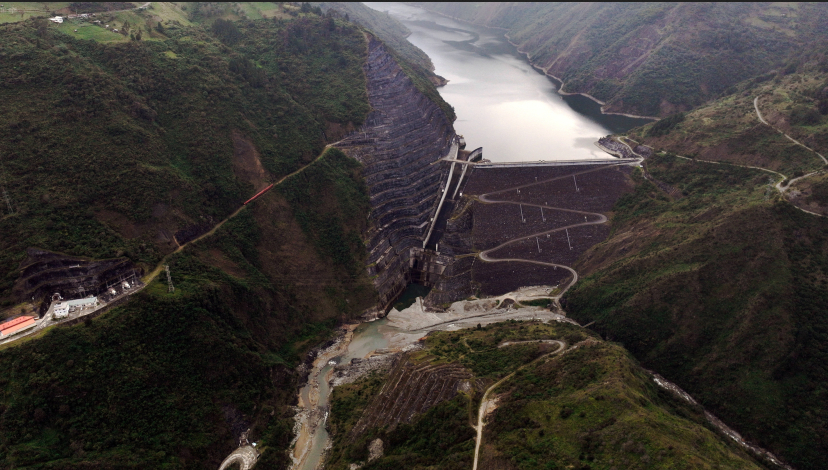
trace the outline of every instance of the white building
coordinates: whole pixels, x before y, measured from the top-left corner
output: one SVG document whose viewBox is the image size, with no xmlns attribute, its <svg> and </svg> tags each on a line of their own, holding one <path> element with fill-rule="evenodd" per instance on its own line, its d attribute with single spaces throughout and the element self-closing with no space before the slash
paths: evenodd
<svg viewBox="0 0 828 470">
<path fill-rule="evenodd" d="M 57 17 L 49 18 L 49 21 L 59 24 L 63 23 L 64 19 L 64 18 L 60 16 L 55 16 Z"/>
<path fill-rule="evenodd" d="M 57 303 L 54 307 L 54 314 L 55 318 L 63 318 L 67 316 L 69 312 L 78 309 L 92 308 L 98 305 L 98 301 L 97 297 L 92 296 L 87 298 L 71 300 Z"/>
</svg>

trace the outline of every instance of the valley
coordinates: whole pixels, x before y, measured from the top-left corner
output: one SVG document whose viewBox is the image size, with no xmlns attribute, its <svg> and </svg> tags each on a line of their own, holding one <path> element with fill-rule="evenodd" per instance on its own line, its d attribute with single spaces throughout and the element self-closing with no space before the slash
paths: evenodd
<svg viewBox="0 0 828 470">
<path fill-rule="evenodd" d="M 825 456 L 825 344 L 828 327 L 828 172 L 828 75 L 822 5 L 577 4 L 117 3 L 24 4 L 0 5 L 0 173 L 0 323 L 0 468 L 82 468 L 499 469 L 742 468 L 800 470 L 820 469 Z"/>
</svg>

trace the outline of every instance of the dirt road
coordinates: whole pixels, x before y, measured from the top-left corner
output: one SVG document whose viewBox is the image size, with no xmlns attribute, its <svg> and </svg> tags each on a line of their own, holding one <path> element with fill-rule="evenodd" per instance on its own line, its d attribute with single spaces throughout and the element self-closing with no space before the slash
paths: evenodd
<svg viewBox="0 0 828 470">
<path fill-rule="evenodd" d="M 568 289 L 578 281 L 579 277 L 577 272 L 569 266 L 530 259 L 518 258 L 493 258 L 490 254 L 509 245 L 528 239 L 583 226 L 603 224 L 608 221 L 607 217 L 600 213 L 582 211 L 551 206 L 543 204 L 536 204 L 494 199 L 490 196 L 505 193 L 510 193 L 517 190 L 558 180 L 568 179 L 574 176 L 603 170 L 620 165 L 630 165 L 625 162 L 573 173 L 557 177 L 516 186 L 480 195 L 478 199 L 482 202 L 488 204 L 506 204 L 526 206 L 579 214 L 592 219 L 579 223 L 522 236 L 511 239 L 493 248 L 479 252 L 478 257 L 483 261 L 492 263 L 501 262 L 520 262 L 552 267 L 560 267 L 572 273 L 572 279 L 554 298 L 557 303 Z"/>
<path fill-rule="evenodd" d="M 474 457 L 473 466 L 473 470 L 477 470 L 478 466 L 478 460 L 480 447 L 482 442 L 484 423 L 484 419 L 489 413 L 495 409 L 496 400 L 489 400 L 489 396 L 492 391 L 500 385 L 515 375 L 515 373 L 532 364 L 553 355 L 563 352 L 567 345 L 561 341 L 553 340 L 547 340 L 543 342 L 555 343 L 559 345 L 558 349 L 542 356 L 520 367 L 516 370 L 503 378 L 488 388 L 484 394 L 478 412 L 478 419 L 477 426 L 473 426 L 477 433 Z"/>
</svg>

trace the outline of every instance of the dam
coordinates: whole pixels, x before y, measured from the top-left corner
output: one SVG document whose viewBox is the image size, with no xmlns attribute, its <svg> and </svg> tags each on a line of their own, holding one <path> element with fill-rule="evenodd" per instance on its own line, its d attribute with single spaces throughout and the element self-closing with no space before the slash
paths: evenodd
<svg viewBox="0 0 828 470">
<path fill-rule="evenodd" d="M 572 264 L 584 251 L 607 236 L 604 214 L 631 185 L 628 168 L 639 160 L 632 154 L 609 155 L 605 147 L 593 144 L 596 154 L 590 158 L 551 158 L 547 160 L 508 161 L 486 160 L 483 149 L 465 150 L 466 138 L 457 135 L 446 113 L 417 89 L 379 40 L 369 39 L 368 59 L 364 67 L 372 110 L 363 127 L 335 145 L 361 162 L 371 201 L 370 226 L 364 237 L 368 254 L 366 269 L 378 293 L 377 314 L 383 315 L 411 282 L 434 288 L 425 301 L 431 308 L 474 295 L 498 295 L 524 285 L 560 285 L 572 274 L 560 266 Z"/>
<path fill-rule="evenodd" d="M 592 124 L 595 137 L 589 139 L 587 152 L 578 144 L 560 153 L 547 143 L 520 153 L 523 159 L 502 159 L 496 145 L 492 153 L 473 136 L 456 134 L 455 125 L 442 108 L 419 89 L 382 43 L 369 35 L 367 59 L 363 66 L 371 111 L 362 127 L 334 145 L 362 164 L 362 175 L 367 186 L 371 209 L 368 227 L 362 237 L 368 254 L 365 269 L 377 293 L 377 307 L 363 315 L 365 319 L 381 318 L 390 312 L 397 316 L 362 325 L 351 340 L 344 339 L 314 356 L 307 385 L 300 392 L 301 412 L 297 416 L 296 445 L 292 454 L 295 469 L 315 469 L 323 458 L 328 437 L 325 425 L 329 410 L 328 397 L 340 362 L 365 361 L 392 346 L 378 331 L 393 322 L 407 321 L 392 307 L 411 283 L 429 287 L 431 291 L 416 303 L 421 312 L 437 312 L 448 319 L 465 315 L 449 308 L 452 302 L 472 298 L 470 308 L 488 312 L 500 302 L 493 300 L 532 285 L 519 296 L 530 299 L 558 297 L 577 280 L 574 261 L 609 234 L 608 213 L 617 200 L 632 189 L 631 167 L 640 161 L 633 154 L 612 154 L 596 144 L 598 138 L 611 132 Z M 474 324 L 516 319 L 544 318 L 568 321 L 559 310 L 527 308 L 515 313 L 506 307 L 489 317 L 474 320 Z M 417 328 L 404 335 L 404 342 L 416 341 L 425 333 Z M 450 327 L 459 320 L 451 319 L 441 327 Z M 423 323 L 414 315 L 408 320 Z"/>
</svg>

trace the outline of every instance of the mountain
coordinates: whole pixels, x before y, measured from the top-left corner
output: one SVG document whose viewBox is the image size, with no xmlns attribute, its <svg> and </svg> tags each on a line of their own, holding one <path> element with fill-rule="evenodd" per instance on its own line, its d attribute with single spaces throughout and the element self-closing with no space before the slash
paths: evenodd
<svg viewBox="0 0 828 470">
<path fill-rule="evenodd" d="M 607 240 L 588 251 L 575 266 L 585 276 L 568 292 L 563 302 L 571 317 L 584 324 L 595 321 L 593 329 L 624 346 L 645 365 L 677 383 L 728 424 L 799 469 L 819 469 L 827 450 L 818 436 L 826 431 L 825 408 L 820 396 L 825 381 L 823 343 L 828 302 L 824 281 L 828 269 L 826 219 L 803 212 L 783 199 L 773 184 L 783 178 L 769 171 L 679 157 L 667 152 L 654 154 L 645 163 L 647 179 L 639 172 L 636 192 L 619 200 L 612 222 L 614 227 Z M 758 152 L 771 161 L 777 150 L 770 144 Z M 741 122 L 731 116 L 729 122 Z"/>
<path fill-rule="evenodd" d="M 465 21 L 504 29 L 507 35 L 535 66 L 564 82 L 563 89 L 568 92 L 586 93 L 605 103 L 605 111 L 660 117 L 691 109 L 719 96 L 736 83 L 784 66 L 804 48 L 812 48 L 826 39 L 825 23 L 828 18 L 828 8 L 821 4 L 795 3 L 778 4 L 696 3 L 648 3 L 634 4 L 612 3 L 417 3 L 423 8 Z"/>
<path fill-rule="evenodd" d="M 475 456 L 475 428 L 482 399 L 489 403 L 477 468 L 523 469 L 538 468 L 764 468 L 709 425 L 700 409 L 661 389 L 624 349 L 568 323 L 505 322 L 476 329 L 429 334 L 421 350 L 401 354 L 386 371 L 378 370 L 358 381 L 335 388 L 332 399 L 331 422 L 334 442 L 326 468 L 343 469 L 362 463 L 364 469 L 419 468 L 458 469 L 471 467 Z M 410 414 L 421 402 L 427 409 L 422 413 Z M 391 397 L 398 397 L 394 405 L 380 405 Z"/>
<path fill-rule="evenodd" d="M 356 317 L 377 304 L 377 293 L 364 270 L 367 255 L 361 236 L 367 230 L 370 201 L 360 163 L 328 145 L 362 125 L 369 111 L 364 70 L 370 33 L 344 19 L 291 5 L 274 6 L 263 19 L 232 22 L 226 18 L 240 13 L 208 5 L 188 5 L 186 11 L 157 3 L 144 11 L 108 12 L 118 29 L 79 19 L 56 25 L 39 18 L 0 26 L 0 128 L 7 130 L 0 142 L 2 186 L 9 199 L 0 220 L 0 297 L 3 318 L 49 305 L 46 297 L 29 298 L 27 292 L 49 293 L 57 281 L 78 282 L 76 267 L 94 273 L 101 266 L 130 266 L 148 286 L 100 316 L 41 331 L 29 338 L 0 346 L 0 467 L 90 468 L 217 467 L 246 432 L 263 446 L 259 466 L 285 466 L 292 429 L 294 391 L 301 378 L 293 369 L 312 346 L 326 339 L 338 321 Z M 440 100 L 426 75 L 411 78 L 427 95 Z M 245 207 L 241 203 L 271 184 L 273 189 Z M 162 273 L 164 265 L 169 266 L 174 292 Z M 119 34 L 128 20 L 133 34 Z M 403 63 L 402 67 L 414 75 L 419 68 Z"/>
</svg>

